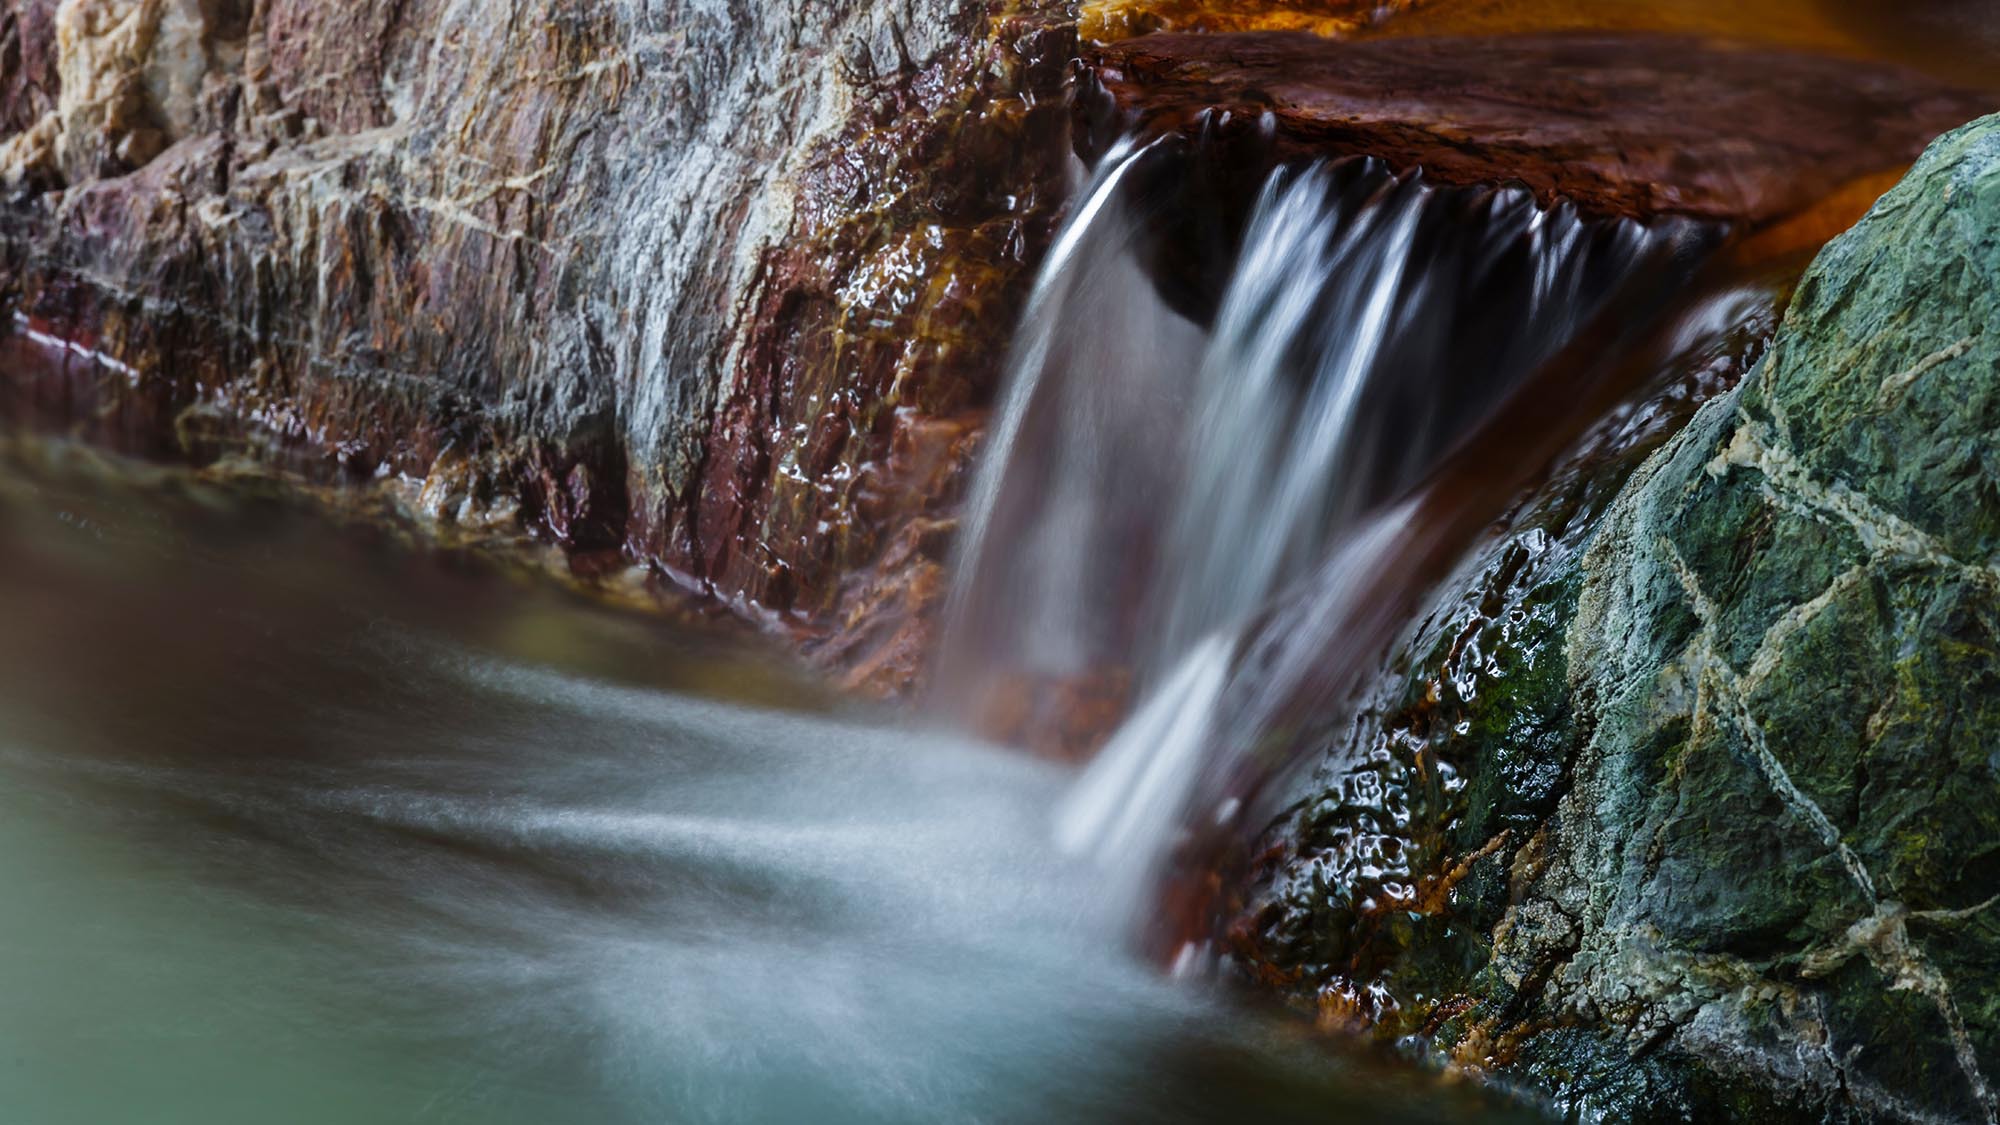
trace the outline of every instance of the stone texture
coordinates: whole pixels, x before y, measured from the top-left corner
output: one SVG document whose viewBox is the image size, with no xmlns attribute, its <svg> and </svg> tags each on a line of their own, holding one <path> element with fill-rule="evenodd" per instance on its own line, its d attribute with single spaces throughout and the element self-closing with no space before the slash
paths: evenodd
<svg viewBox="0 0 2000 1125">
<path fill-rule="evenodd" d="M 1074 33 L 1059 20 L 960 0 L 720 5 L 669 0 L 355 0 L 9 0 L 0 11 L 0 162 L 9 194 L 0 212 L 0 283 L 19 321 L 128 367 L 150 414 L 237 430 L 329 473 L 409 480 L 441 516 L 515 513 L 591 566 L 630 560 L 802 639 L 878 691 L 908 686 L 954 499 L 1020 298 L 1065 191 L 1064 84 Z"/>
<path fill-rule="evenodd" d="M 1749 1119 L 1994 1121 L 2000 1060 L 2000 798 L 2000 468 L 1992 463 L 2000 394 L 2000 117 L 1950 133 L 1805 275 L 1768 354 L 1737 390 L 1717 398 L 1633 473 L 1638 443 L 1583 473 L 1561 476 L 1467 567 L 1390 666 L 1371 705 L 1328 745 L 1326 764 L 1274 831 L 1230 937 L 1246 967 L 1335 1020 L 1424 1035 L 1463 1064 L 1527 1077 L 1573 1112 L 1619 1120 Z"/>
<path fill-rule="evenodd" d="M 1594 213 L 1647 217 L 1669 214 L 1761 227 L 1797 214 L 1851 181 L 1905 166 L 1937 134 L 1991 107 L 1992 96 L 1956 91 L 1910 69 L 1822 55 L 1656 34 L 1544 34 L 1333 41 L 1307 33 L 1159 34 L 1095 47 L 1090 60 L 1108 101 L 1094 133 L 1104 141 L 1134 124 L 1149 132 L 1189 134 L 1231 152 L 1252 180 L 1273 162 L 1356 153 L 1378 156 L 1400 171 L 1420 165 L 1433 180 L 1464 185 L 1520 181 L 1546 200 L 1565 198 Z"/>
<path fill-rule="evenodd" d="M 1209 0 L 1088 0 L 1080 6 L 1079 31 L 1086 41 L 1107 42 L 1163 31 L 1214 33 L 1250 31 L 1297 31 L 1324 36 L 1345 36 L 1384 22 L 1411 5 L 1411 0 L 1237 0 L 1220 4 Z"/>
<path fill-rule="evenodd" d="M 680 0 L 510 0 L 497 6 L 450 0 L 10 0 L 0 7 L 0 294 L 26 328 L 110 361 L 111 379 L 57 378 L 10 401 L 92 426 L 115 408 L 120 432 L 157 455 L 166 435 L 327 475 L 391 481 L 432 519 L 532 529 L 565 546 L 583 573 L 636 564 L 785 634 L 868 691 L 908 693 L 924 665 L 959 493 L 1030 271 L 1065 195 L 1066 87 L 1076 33 L 1066 9 L 944 0 L 717 6 Z M 1805 132 L 1859 105 L 1865 127 L 1842 140 L 1854 152 L 1894 147 L 1951 96 L 1870 77 L 1850 90 L 1799 85 Z M 1189 28 L 1377 19 L 1385 8 L 1285 1 L 1206 12 L 1201 5 L 1098 5 Z M 1428 60 L 1373 46 L 1354 58 L 1394 59 L 1343 87 L 1379 120 L 1408 111 L 1407 82 L 1493 61 L 1486 53 Z M 1121 47 L 1124 88 L 1175 104 L 1214 93 L 1156 62 L 1175 36 Z M 1441 161 L 1435 175 L 1534 180 L 1550 151 L 1515 147 L 1472 169 Z M 1286 37 L 1212 36 L 1216 51 L 1277 50 L 1312 83 L 1327 67 Z M 1276 156 L 1222 152 L 1208 164 L 1248 193 Z M 1192 197 L 1210 231 L 1186 246 L 1227 245 L 1231 207 Z M 1552 94 L 1597 99 L 1606 63 Z M 1260 63 L 1246 54 L 1223 79 L 1235 98 Z M 1671 121 L 1653 109 L 1634 134 Z M 1658 170 L 1634 158 L 1630 178 Z"/>
</svg>

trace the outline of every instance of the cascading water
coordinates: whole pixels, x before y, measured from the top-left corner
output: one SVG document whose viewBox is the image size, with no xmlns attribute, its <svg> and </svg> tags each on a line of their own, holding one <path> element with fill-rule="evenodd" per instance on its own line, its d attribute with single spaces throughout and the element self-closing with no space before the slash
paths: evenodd
<svg viewBox="0 0 2000 1125">
<path fill-rule="evenodd" d="M 1150 216 L 1128 185 L 1156 151 L 1127 143 L 1105 156 L 1043 267 L 1010 360 L 1003 400 L 995 417 L 984 466 L 974 482 L 959 547 L 959 575 L 946 616 L 951 625 L 940 679 L 948 683 L 982 680 L 991 670 L 982 639 L 1002 630 L 1001 608 L 1017 623 L 1009 638 L 1023 645 L 1029 664 L 1053 676 L 1077 675 L 1104 664 L 1112 652 L 1104 639 L 1124 635 L 1122 601 L 1104 593 L 1134 561 L 1128 550 L 1164 497 L 1157 488 L 1172 472 L 1171 454 L 1154 436 L 1181 407 L 1157 398 L 1180 393 L 1181 376 L 1159 378 L 1201 348 L 1200 329 L 1164 308 L 1135 261 L 1134 249 Z"/>
<path fill-rule="evenodd" d="M 367 530 L 333 528 L 277 501 L 67 448 L 15 450 L 0 436 L 0 851 L 0 1121 L 28 1123 L 200 1122 L 207 1125 L 479 1122 L 483 1125 L 1116 1120 L 1322 1122 L 1330 1116 L 1447 1125 L 1485 1113 L 1485 1100 L 1329 1054 L 1283 1025 L 1167 982 L 1127 954 L 1096 872 L 1055 848 L 1045 816 L 1071 779 L 1064 770 L 988 746 L 804 710 L 817 692 L 708 633 L 683 636 L 570 601 L 559 591 L 397 550 Z"/>
<path fill-rule="evenodd" d="M 1099 857 L 1117 893 L 1138 904 L 1194 794 L 1236 768 L 1337 633 L 1390 608 L 1368 602 L 1368 588 L 1424 534 L 1405 495 L 1516 386 L 1551 359 L 1632 278 L 1678 253 L 1688 230 L 1581 218 L 1567 207 L 1541 208 L 1526 191 L 1439 188 L 1360 159 L 1273 174 L 1250 213 L 1233 272 L 1206 331 L 1170 307 L 1146 281 L 1141 250 L 1169 221 L 1145 190 L 1144 162 L 1169 158 L 1125 145 L 1105 162 L 1047 270 L 1015 351 L 1009 389 L 968 518 L 941 681 L 961 696 L 976 684 L 1048 686 L 1113 667 L 1128 674 L 1141 700 L 1059 813 L 1058 837 L 1066 849 Z M 1282 601 L 1282 624 L 1258 615 Z"/>
<path fill-rule="evenodd" d="M 1330 186 L 1325 170 L 1316 168 L 1295 184 L 1276 177 L 1266 188 L 1199 376 L 1184 496 L 1170 535 L 1167 566 L 1156 601 L 1155 633 L 1138 658 L 1143 668 L 1176 658 L 1202 635 L 1255 609 L 1281 580 L 1296 573 L 1332 525 L 1352 516 L 1361 493 L 1338 487 L 1347 468 L 1360 403 L 1388 337 L 1427 193 L 1391 188 L 1347 219 L 1327 205 Z M 1302 343 L 1319 354 L 1304 380 L 1291 370 Z"/>
</svg>

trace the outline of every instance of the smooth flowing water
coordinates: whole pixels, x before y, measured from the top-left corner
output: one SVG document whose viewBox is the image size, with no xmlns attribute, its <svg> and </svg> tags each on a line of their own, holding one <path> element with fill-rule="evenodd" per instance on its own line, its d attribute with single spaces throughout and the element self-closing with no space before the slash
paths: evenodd
<svg viewBox="0 0 2000 1125">
<path fill-rule="evenodd" d="M 0 1120 L 33 1125 L 454 1122 L 1456 1120 L 1512 1115 L 1471 1090 L 1376 1059 L 1343 1055 L 1296 1022 L 1169 979 L 1125 952 L 1120 904 L 1105 901 L 1098 872 L 1056 846 L 1050 812 L 1074 783 L 1074 773 L 974 743 L 904 732 L 863 715 L 826 710 L 817 691 L 725 638 L 635 621 L 470 559 L 409 551 L 377 531 L 330 526 L 284 501 L 98 459 L 62 446 L 9 446 L 0 463 L 0 1097 Z"/>
<path fill-rule="evenodd" d="M 1157 294 L 1141 264 L 1141 244 L 1186 222 L 1151 197 L 1142 165 L 1170 165 L 1172 153 L 1121 146 L 1103 161 L 1046 267 L 1014 351 L 1007 389 L 967 515 L 945 657 L 944 690 L 964 694 L 1009 677 L 1056 682 L 1113 666 L 1128 668 L 1141 691 L 1155 687 L 1209 634 L 1234 629 L 1325 560 L 1330 546 L 1372 509 L 1423 479 L 1460 437 L 1578 332 L 1632 277 L 1654 271 L 1702 235 L 1690 225 L 1584 221 L 1566 207 L 1540 208 L 1525 191 L 1438 189 L 1361 159 L 1274 173 L 1254 206 L 1212 323 L 1197 326 Z"/>
<path fill-rule="evenodd" d="M 1142 265 L 1147 237 L 1178 237 L 1148 184 L 1173 175 L 1172 152 L 1121 146 L 1104 160 L 1046 268 L 1016 346 L 1007 393 L 967 520 L 941 680 L 947 697 L 977 717 L 981 689 L 1056 684 L 1122 669 L 1134 710 L 1063 807 L 1058 841 L 1103 870 L 1106 900 L 1120 902 L 1143 932 L 1161 862 L 1194 813 L 1226 821 L 1237 812 L 1230 780 L 1293 700 L 1336 668 L 1370 660 L 1427 574 L 1470 537 L 1464 519 L 1424 515 L 1416 492 L 1516 389 L 1552 362 L 1605 309 L 1613 321 L 1632 315 L 1633 294 L 1683 282 L 1713 233 L 1688 222 L 1585 221 L 1567 207 L 1542 208 L 1526 191 L 1437 188 L 1361 159 L 1274 172 L 1251 210 L 1211 322 L 1197 326 L 1157 292 Z M 1482 526 L 1527 476 L 1502 467 L 1492 496 L 1472 489 L 1467 512 Z M 1336 683 L 1314 705 L 1339 706 Z"/>
</svg>

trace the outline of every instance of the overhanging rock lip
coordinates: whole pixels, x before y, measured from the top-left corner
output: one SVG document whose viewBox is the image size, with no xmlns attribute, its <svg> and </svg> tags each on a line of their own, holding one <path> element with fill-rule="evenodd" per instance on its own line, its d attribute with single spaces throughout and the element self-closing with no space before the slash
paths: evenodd
<svg viewBox="0 0 2000 1125">
<path fill-rule="evenodd" d="M 1434 182 L 1466 186 L 1520 184 L 1549 204 L 1564 199 L 1588 214 L 1639 219 L 1684 216 L 1756 231 L 1797 217 L 1848 185 L 1905 168 L 1934 136 L 1990 108 L 1991 95 L 1958 89 L 1901 66 L 1683 36 L 1572 32 L 1494 37 L 1390 37 L 1344 42 L 1298 32 L 1162 33 L 1090 47 L 1083 59 L 1077 147 L 1086 160 L 1124 133 L 1182 137 L 1252 168 L 1349 155 L 1376 156 L 1401 173 L 1420 168 Z"/>
</svg>

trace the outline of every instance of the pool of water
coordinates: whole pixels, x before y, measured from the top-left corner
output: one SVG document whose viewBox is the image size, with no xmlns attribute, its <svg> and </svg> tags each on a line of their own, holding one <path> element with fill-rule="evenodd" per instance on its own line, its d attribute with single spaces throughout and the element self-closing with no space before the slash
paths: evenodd
<svg viewBox="0 0 2000 1125">
<path fill-rule="evenodd" d="M 1293 1015 L 1249 1008 L 1213 985 L 1174 981 L 1131 954 L 1093 871 L 1056 853 L 1049 826 L 1071 772 L 836 704 L 807 678 L 725 634 L 619 613 L 472 558 L 412 549 L 371 525 L 342 526 L 290 500 L 103 459 L 70 447 L 11 444 L 0 459 L 0 1120 L 27 1125 L 463 1122 L 950 1121 L 1469 1121 L 1527 1116 L 1489 1093 L 1330 1041 Z"/>
</svg>

